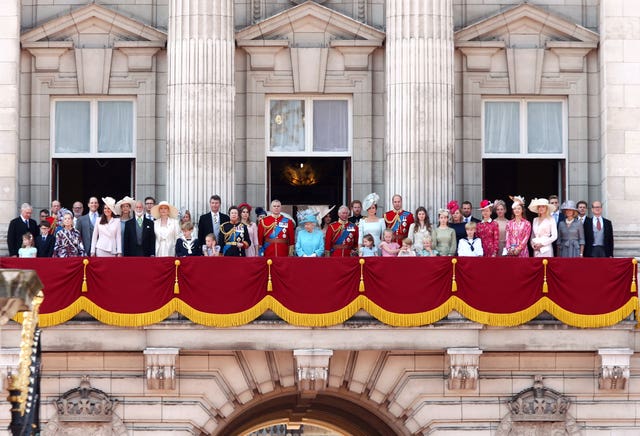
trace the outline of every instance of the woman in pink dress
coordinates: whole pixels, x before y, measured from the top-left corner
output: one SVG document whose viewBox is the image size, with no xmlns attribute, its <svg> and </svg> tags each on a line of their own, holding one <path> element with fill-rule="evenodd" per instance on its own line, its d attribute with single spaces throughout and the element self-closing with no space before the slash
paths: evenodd
<svg viewBox="0 0 640 436">
<path fill-rule="evenodd" d="M 537 198 L 532 200 L 529 206 L 529 210 L 538 213 L 538 217 L 534 218 L 533 222 L 531 240 L 531 245 L 534 250 L 534 257 L 553 257 L 553 244 L 557 238 L 557 227 L 554 219 L 551 215 L 555 210 L 555 206 L 549 203 L 548 199 L 544 198 L 538 199 Z"/>
<path fill-rule="evenodd" d="M 258 256 L 257 248 L 258 246 L 258 234 L 257 223 L 250 221 L 250 215 L 252 208 L 248 203 L 242 203 L 237 207 L 240 211 L 241 217 L 241 222 L 246 225 L 249 233 L 249 238 L 252 244 L 247 248 L 245 249 L 245 253 L 246 257 L 254 257 Z"/>
<path fill-rule="evenodd" d="M 497 222 L 491 219 L 492 205 L 490 201 L 485 199 L 480 202 L 480 209 L 482 216 L 482 221 L 477 224 L 476 235 L 481 239 L 484 257 L 496 257 L 498 252 L 499 242 L 499 228 Z"/>
<path fill-rule="evenodd" d="M 506 228 L 505 255 L 513 257 L 529 257 L 527 246 L 531 232 L 531 223 L 525 219 L 523 215 L 524 211 L 524 199 L 519 196 L 512 197 L 513 202 L 512 209 L 514 216 L 514 218 L 508 222 Z"/>
</svg>

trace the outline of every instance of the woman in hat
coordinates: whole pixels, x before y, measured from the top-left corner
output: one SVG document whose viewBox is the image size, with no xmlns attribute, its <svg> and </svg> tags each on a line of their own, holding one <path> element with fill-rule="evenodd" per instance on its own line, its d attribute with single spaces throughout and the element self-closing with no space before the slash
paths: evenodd
<svg viewBox="0 0 640 436">
<path fill-rule="evenodd" d="M 120 212 L 113 197 L 102 198 L 104 204 L 103 213 L 99 221 L 94 228 L 91 245 L 91 255 L 99 257 L 119 257 L 122 253 L 122 241 L 120 220 L 116 217 Z"/>
<path fill-rule="evenodd" d="M 565 219 L 558 222 L 557 228 L 558 240 L 557 238 L 558 254 L 559 257 L 582 257 L 584 249 L 584 231 L 582 222 L 578 219 L 576 219 L 578 212 L 575 202 L 570 199 L 562 204 L 561 209 L 565 215 Z"/>
<path fill-rule="evenodd" d="M 358 222 L 358 233 L 359 237 L 358 246 L 363 247 L 363 235 L 370 234 L 374 239 L 374 247 L 378 248 L 380 244 L 383 232 L 386 226 L 383 218 L 378 218 L 376 214 L 377 212 L 377 202 L 379 201 L 379 197 L 375 192 L 367 195 L 363 201 L 363 207 L 368 214 Z"/>
<path fill-rule="evenodd" d="M 321 257 L 324 253 L 324 235 L 321 230 L 316 229 L 317 219 L 317 213 L 311 210 L 306 210 L 309 212 L 299 214 L 299 224 L 304 226 L 304 230 L 302 230 L 297 234 L 295 247 L 296 255 L 300 257 Z"/>
<path fill-rule="evenodd" d="M 482 221 L 477 224 L 476 235 L 481 239 L 484 257 L 496 257 L 499 249 L 499 230 L 498 223 L 491 218 L 492 208 L 493 204 L 488 200 L 485 199 L 480 202 L 480 209 L 482 216 Z"/>
<path fill-rule="evenodd" d="M 449 225 L 450 213 L 448 209 L 438 209 L 438 226 L 432 230 L 431 237 L 433 250 L 438 252 L 442 256 L 454 256 L 457 251 L 457 238 L 455 230 Z"/>
<path fill-rule="evenodd" d="M 126 222 L 130 220 L 133 216 L 132 210 L 135 208 L 135 200 L 128 196 L 126 196 L 115 204 L 117 208 L 118 208 L 120 212 L 119 217 L 121 225 L 122 242 L 121 246 L 124 247 L 124 240 L 125 226 Z"/>
<path fill-rule="evenodd" d="M 222 256 L 246 257 L 245 250 L 252 245 L 251 244 L 249 233 L 246 225 L 240 222 L 240 213 L 238 207 L 234 206 L 231 206 L 228 211 L 230 220 L 221 224 L 217 242 L 221 249 Z"/>
<path fill-rule="evenodd" d="M 496 217 L 493 221 L 497 223 L 499 230 L 499 243 L 498 247 L 497 256 L 503 256 L 505 246 L 506 236 L 506 227 L 509 220 L 506 218 L 506 214 L 507 210 L 506 203 L 502 200 L 498 199 L 493 202 L 493 209 L 495 213 Z"/>
<path fill-rule="evenodd" d="M 79 231 L 73 227 L 73 215 L 70 211 L 63 216 L 62 227 L 55 235 L 55 240 L 52 257 L 71 257 L 82 256 L 86 255 Z"/>
<path fill-rule="evenodd" d="M 532 228 L 531 246 L 534 248 L 534 257 L 553 257 L 553 244 L 557 238 L 557 227 L 554 219 L 551 215 L 555 210 L 555 206 L 549 203 L 548 199 L 544 198 L 534 198 L 529 206 L 529 210 L 533 212 L 537 212 L 538 217 L 534 218 Z"/>
<path fill-rule="evenodd" d="M 178 212 L 177 208 L 166 201 L 162 201 L 151 209 L 151 214 L 154 218 L 154 231 L 156 238 L 156 257 L 171 257 L 175 256 L 175 245 L 180 233 L 180 227 L 178 219 Z"/>
<path fill-rule="evenodd" d="M 531 224 L 524 216 L 524 209 L 525 203 L 523 198 L 519 196 L 514 196 L 510 198 L 513 200 L 512 209 L 514 218 L 507 223 L 506 230 L 504 255 L 514 257 L 529 257 L 527 246 L 531 233 Z"/>
<path fill-rule="evenodd" d="M 237 206 L 240 211 L 241 223 L 246 226 L 249 234 L 249 239 L 251 243 L 249 247 L 245 249 L 245 253 L 246 257 L 254 257 L 258 256 L 258 231 L 257 224 L 251 221 L 251 217 L 250 216 L 252 208 L 249 204 L 245 202 Z"/>
<path fill-rule="evenodd" d="M 461 212 L 459 204 L 456 200 L 452 200 L 447 204 L 447 208 L 449 212 L 450 220 L 449 225 L 455 232 L 457 241 L 460 241 L 461 239 L 466 237 L 466 231 L 465 227 L 464 218 Z"/>
</svg>

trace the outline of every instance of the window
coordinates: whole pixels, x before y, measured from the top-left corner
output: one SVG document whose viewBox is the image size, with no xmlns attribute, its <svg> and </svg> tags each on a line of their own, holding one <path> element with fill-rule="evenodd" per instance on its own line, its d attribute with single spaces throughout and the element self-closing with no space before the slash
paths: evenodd
<svg viewBox="0 0 640 436">
<path fill-rule="evenodd" d="M 567 134 L 566 129 L 566 106 L 564 100 L 524 99 L 505 99 L 485 100 L 483 104 L 483 147 L 484 157 L 509 158 L 533 157 L 538 158 L 563 158 L 566 153 Z"/>
<path fill-rule="evenodd" d="M 132 100 L 94 99 L 76 99 L 72 100 L 53 100 L 52 105 L 52 148 L 54 157 L 85 157 L 97 155 L 107 157 L 133 157 L 135 140 L 135 125 L 134 104 Z"/>
<path fill-rule="evenodd" d="M 349 155 L 351 146 L 350 100 L 344 98 L 324 96 L 320 98 L 316 97 L 274 98 L 268 100 L 268 121 L 267 126 L 268 154 L 272 156 L 305 155 L 332 156 Z"/>
</svg>

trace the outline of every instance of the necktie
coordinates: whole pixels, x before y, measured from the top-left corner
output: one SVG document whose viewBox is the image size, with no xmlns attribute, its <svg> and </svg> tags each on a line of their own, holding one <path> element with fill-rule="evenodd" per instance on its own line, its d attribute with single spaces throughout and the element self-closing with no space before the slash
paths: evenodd
<svg viewBox="0 0 640 436">
<path fill-rule="evenodd" d="M 28 220 L 24 220 L 25 225 L 28 227 L 29 227 L 29 223 Z"/>
<path fill-rule="evenodd" d="M 217 226 L 218 222 L 218 215 L 216 214 L 214 214 L 213 218 L 214 224 L 216 224 Z"/>
<path fill-rule="evenodd" d="M 138 217 L 137 218 L 137 223 L 139 227 L 142 227 L 142 216 Z"/>
<path fill-rule="evenodd" d="M 92 226 L 95 226 L 96 215 L 95 212 L 93 213 L 91 213 L 91 222 Z"/>
<path fill-rule="evenodd" d="M 602 227 L 601 225 L 600 218 L 597 218 L 597 222 L 596 227 L 597 231 L 601 231 Z"/>
</svg>

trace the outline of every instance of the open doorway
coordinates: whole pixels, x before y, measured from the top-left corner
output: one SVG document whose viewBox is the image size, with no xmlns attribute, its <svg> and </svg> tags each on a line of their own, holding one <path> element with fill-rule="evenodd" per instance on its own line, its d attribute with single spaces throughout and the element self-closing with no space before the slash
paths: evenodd
<svg viewBox="0 0 640 436">
<path fill-rule="evenodd" d="M 52 198 L 58 198 L 62 205 L 70 209 L 74 201 L 81 201 L 86 206 L 89 197 L 94 196 L 99 197 L 111 196 L 117 200 L 127 195 L 134 196 L 133 185 L 135 166 L 135 160 L 128 158 L 97 159 L 93 158 L 80 158 L 76 159 L 52 159 Z"/>
<path fill-rule="evenodd" d="M 551 195 L 556 194 L 562 199 L 566 198 L 565 186 L 566 180 L 565 161 L 561 159 L 483 159 L 483 197 L 491 200 L 502 199 L 510 206 L 509 195 L 522 195 L 528 203 L 532 198 L 541 197 L 547 198 Z"/>
</svg>

